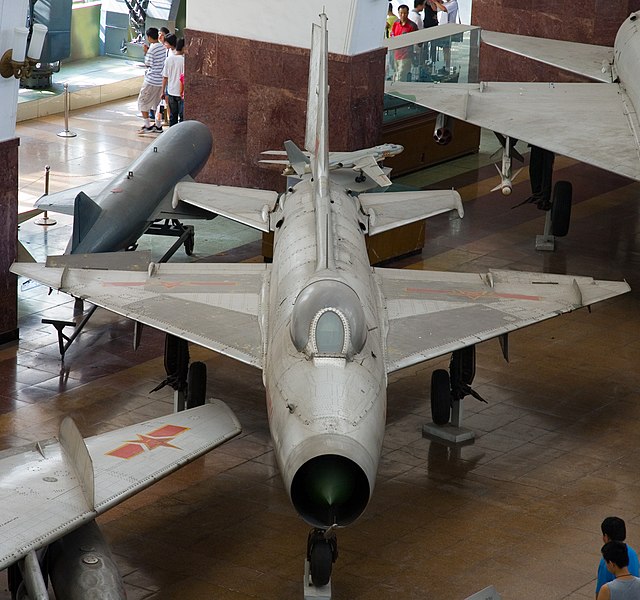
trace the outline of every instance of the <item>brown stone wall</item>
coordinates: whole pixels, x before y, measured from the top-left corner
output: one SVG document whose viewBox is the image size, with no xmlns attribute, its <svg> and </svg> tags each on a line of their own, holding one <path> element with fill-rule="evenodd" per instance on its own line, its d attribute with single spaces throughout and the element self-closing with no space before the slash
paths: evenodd
<svg viewBox="0 0 640 600">
<path fill-rule="evenodd" d="M 634 11 L 640 10 L 640 0 L 575 0 L 571 2 L 551 0 L 473 0 L 472 23 L 489 30 L 608 46 L 613 46 L 616 34 L 622 22 Z M 576 76 L 482 44 L 480 55 L 480 79 L 487 81 L 590 81 Z"/>
<path fill-rule="evenodd" d="M 16 276 L 9 272 L 9 267 L 15 259 L 17 252 L 17 219 L 18 197 L 18 152 L 19 140 L 16 138 L 0 143 L 0 345 L 18 339 L 17 310 L 17 295 Z"/>
<path fill-rule="evenodd" d="M 185 103 L 185 118 L 202 121 L 210 127 L 214 140 L 214 152 L 198 178 L 202 182 L 270 189 L 284 189 L 285 179 L 275 170 L 258 165 L 262 150 L 282 150 L 284 141 L 291 139 L 302 148 L 304 141 L 309 51 L 299 48 L 254 41 L 198 31 L 186 30 Z M 385 50 L 377 50 L 352 57 L 330 55 L 329 77 L 330 149 L 335 150 L 349 150 L 376 145 L 382 124 Z"/>
</svg>

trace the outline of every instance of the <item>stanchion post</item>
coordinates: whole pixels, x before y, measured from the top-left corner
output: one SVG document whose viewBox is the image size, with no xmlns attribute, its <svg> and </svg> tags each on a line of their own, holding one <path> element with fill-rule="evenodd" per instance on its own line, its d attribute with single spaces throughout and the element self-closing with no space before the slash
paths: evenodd
<svg viewBox="0 0 640 600">
<path fill-rule="evenodd" d="M 56 220 L 48 217 L 48 211 L 45 210 L 43 217 L 35 221 L 35 224 L 45 226 L 55 225 L 57 222 Z M 48 196 L 49 192 L 50 166 L 46 164 L 45 169 L 45 185 L 44 196 Z"/>
<path fill-rule="evenodd" d="M 69 116 L 69 98 L 68 83 L 63 83 L 64 93 L 64 113 L 65 129 L 57 134 L 59 137 L 63 137 L 67 138 L 72 137 L 76 137 L 76 133 L 70 131 L 68 126 Z"/>
</svg>

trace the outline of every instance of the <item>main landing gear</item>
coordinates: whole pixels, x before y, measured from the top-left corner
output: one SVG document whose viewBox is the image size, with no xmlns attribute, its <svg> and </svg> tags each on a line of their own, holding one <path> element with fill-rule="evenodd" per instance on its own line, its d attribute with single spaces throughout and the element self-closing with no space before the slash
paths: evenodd
<svg viewBox="0 0 640 600">
<path fill-rule="evenodd" d="M 542 235 L 536 236 L 536 241 L 535 246 L 536 250 L 553 251 L 555 247 L 555 238 L 567 236 L 569 230 L 572 200 L 572 184 L 568 181 L 557 181 L 553 188 L 552 201 L 549 209 L 546 214 L 544 231 Z"/>
<path fill-rule="evenodd" d="M 304 586 L 304 600 L 316 599 L 331 600 L 331 589 L 330 582 L 332 567 L 338 556 L 337 539 L 333 528 L 326 529 L 314 528 L 309 533 L 307 544 L 307 554 L 305 563 Z"/>
<path fill-rule="evenodd" d="M 362 170 L 360 170 L 358 175 L 355 178 L 355 182 L 358 183 L 362 183 L 366 181 L 366 176 Z"/>
<path fill-rule="evenodd" d="M 555 157 L 554 153 L 535 146 L 531 146 L 529 169 L 532 195 L 520 204 L 535 203 L 539 209 L 546 211 L 545 225 L 543 234 L 536 236 L 535 249 L 543 251 L 553 251 L 555 247 L 555 237 L 565 237 L 569 230 L 572 199 L 572 184 L 567 181 L 558 181 L 552 188 L 553 166 Z"/>
<path fill-rule="evenodd" d="M 471 442 L 475 436 L 474 432 L 462 427 L 463 409 L 463 400 L 468 394 L 481 402 L 486 402 L 471 386 L 475 377 L 476 361 L 476 347 L 472 345 L 453 352 L 448 371 L 444 369 L 439 369 L 433 372 L 431 382 L 431 413 L 433 422 L 423 426 L 423 435 L 427 437 L 445 441 L 451 443 L 460 444 Z"/>
<path fill-rule="evenodd" d="M 201 362 L 194 362 L 189 364 L 190 358 L 187 340 L 166 333 L 165 341 L 164 362 L 166 379 L 151 391 L 156 391 L 167 385 L 174 389 L 174 411 L 176 412 L 203 405 L 206 400 L 206 393 L 207 371 L 205 363 Z"/>
</svg>

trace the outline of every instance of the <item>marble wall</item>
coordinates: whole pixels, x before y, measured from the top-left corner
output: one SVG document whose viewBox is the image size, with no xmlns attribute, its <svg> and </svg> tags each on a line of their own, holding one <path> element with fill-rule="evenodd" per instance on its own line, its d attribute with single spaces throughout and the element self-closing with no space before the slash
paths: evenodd
<svg viewBox="0 0 640 600">
<path fill-rule="evenodd" d="M 575 0 L 571 2 L 560 2 L 554 0 L 473 0 L 472 23 L 484 29 L 601 45 L 612 46 L 621 23 L 631 12 L 640 10 L 640 0 Z M 496 49 L 483 44 L 480 55 L 480 79 L 488 81 L 583 81 L 587 80 Z"/>
<path fill-rule="evenodd" d="M 281 150 L 284 140 L 291 139 L 302 148 L 304 142 L 309 50 L 188 29 L 185 35 L 187 41 L 185 77 L 185 118 L 201 120 L 211 128 L 215 140 L 212 156 L 197 179 L 204 182 L 271 189 L 284 189 L 285 179 L 279 175 L 281 170 L 259 166 L 260 152 L 267 149 Z M 350 150 L 374 145 L 378 142 L 382 121 L 382 102 L 384 86 L 385 52 L 381 49 L 352 56 L 330 54 L 329 78 L 330 148 L 336 150 Z"/>
<path fill-rule="evenodd" d="M 16 257 L 17 245 L 18 172 L 18 150 L 19 142 L 17 138 L 0 142 L 0 310 L 0 345 L 18 339 L 17 310 L 17 299 L 16 276 L 9 272 L 9 267 Z"/>
</svg>

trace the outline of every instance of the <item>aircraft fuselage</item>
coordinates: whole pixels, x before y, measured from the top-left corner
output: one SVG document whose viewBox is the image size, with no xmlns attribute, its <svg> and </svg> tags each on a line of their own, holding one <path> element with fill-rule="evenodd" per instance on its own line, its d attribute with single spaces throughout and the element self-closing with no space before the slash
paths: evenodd
<svg viewBox="0 0 640 600">
<path fill-rule="evenodd" d="M 383 437 L 386 413 L 386 375 L 382 337 L 384 311 L 369 262 L 359 221 L 365 217 L 359 211 L 359 201 L 330 183 L 330 204 L 332 229 L 328 237 L 333 240 L 332 253 L 336 263 L 330 268 L 318 270 L 316 240 L 317 234 L 312 182 L 304 180 L 280 201 L 281 210 L 274 216 L 282 222 L 276 233 L 273 264 L 268 290 L 270 311 L 264 327 L 268 346 L 265 355 L 264 375 L 270 427 L 278 463 L 294 507 L 305 520 L 316 527 L 349 524 L 362 513 L 373 490 Z"/>
</svg>

